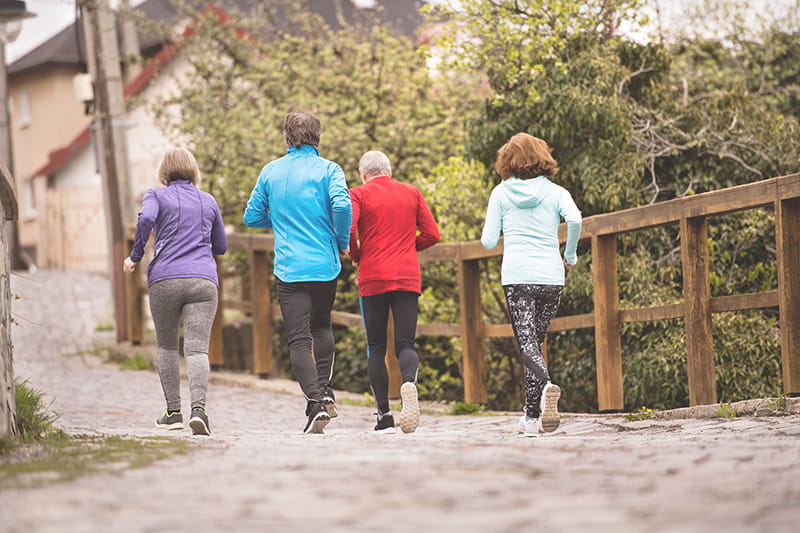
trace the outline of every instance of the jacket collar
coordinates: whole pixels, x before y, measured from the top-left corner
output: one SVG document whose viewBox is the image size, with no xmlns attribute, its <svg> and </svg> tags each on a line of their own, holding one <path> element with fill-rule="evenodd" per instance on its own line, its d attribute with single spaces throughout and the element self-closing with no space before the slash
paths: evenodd
<svg viewBox="0 0 800 533">
<path fill-rule="evenodd" d="M 286 153 L 293 154 L 297 153 L 300 154 L 310 154 L 319 155 L 318 149 L 310 145 L 304 144 L 298 148 L 294 146 L 289 146 Z"/>
</svg>

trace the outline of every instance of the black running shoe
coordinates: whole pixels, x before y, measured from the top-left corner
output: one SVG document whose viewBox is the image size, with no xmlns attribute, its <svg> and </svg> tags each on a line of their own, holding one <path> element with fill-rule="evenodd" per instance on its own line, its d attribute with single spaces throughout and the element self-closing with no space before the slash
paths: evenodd
<svg viewBox="0 0 800 533">
<path fill-rule="evenodd" d="M 172 430 L 180 430 L 184 428 L 182 415 L 180 411 L 169 411 L 165 409 L 164 414 L 156 420 L 155 427 Z"/>
<path fill-rule="evenodd" d="M 321 400 L 330 418 L 334 418 L 338 416 L 338 411 L 335 404 L 335 398 L 333 390 L 330 386 L 325 386 L 322 390 Z"/>
<path fill-rule="evenodd" d="M 194 435 L 210 435 L 210 428 L 207 416 L 203 408 L 196 407 L 192 409 L 191 417 L 189 423 Z"/>
<path fill-rule="evenodd" d="M 303 431 L 306 434 L 313 433 L 320 434 L 324 433 L 323 429 L 331 420 L 323 403 L 314 401 L 309 401 L 307 405 L 306 412 L 308 419 L 307 423 Z"/>
<path fill-rule="evenodd" d="M 377 412 L 377 423 L 374 429 L 376 433 L 388 433 L 386 434 L 396 433 L 395 422 L 393 416 L 390 411 L 382 414 Z"/>
</svg>

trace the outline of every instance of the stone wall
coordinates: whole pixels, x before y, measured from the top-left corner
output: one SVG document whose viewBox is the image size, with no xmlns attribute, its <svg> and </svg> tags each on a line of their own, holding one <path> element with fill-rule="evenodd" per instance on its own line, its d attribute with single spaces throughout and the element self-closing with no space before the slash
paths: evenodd
<svg viewBox="0 0 800 533">
<path fill-rule="evenodd" d="M 17 219 L 17 205 L 11 178 L 4 166 L 0 164 L 0 437 L 10 436 L 13 432 L 15 407 L 13 361 L 13 347 L 11 339 L 11 318 L 10 267 L 8 233 L 8 221 Z"/>
</svg>

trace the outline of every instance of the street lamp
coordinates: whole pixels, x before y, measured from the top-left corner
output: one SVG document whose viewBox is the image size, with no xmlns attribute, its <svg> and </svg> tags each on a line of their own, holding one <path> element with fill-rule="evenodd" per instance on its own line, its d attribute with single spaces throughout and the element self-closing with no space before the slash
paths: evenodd
<svg viewBox="0 0 800 533">
<path fill-rule="evenodd" d="M 16 178 L 14 174 L 12 158 L 11 138 L 9 125 L 8 88 L 5 51 L 5 45 L 15 40 L 19 34 L 21 27 L 21 21 L 26 18 L 36 16 L 26 10 L 26 3 L 22 0 L 0 0 L 0 150 L 0 159 L 14 178 L 12 185 L 16 188 Z M 12 269 L 21 268 L 22 264 L 19 252 L 18 229 L 16 223 L 11 223 L 10 227 L 9 242 L 9 251 Z"/>
</svg>

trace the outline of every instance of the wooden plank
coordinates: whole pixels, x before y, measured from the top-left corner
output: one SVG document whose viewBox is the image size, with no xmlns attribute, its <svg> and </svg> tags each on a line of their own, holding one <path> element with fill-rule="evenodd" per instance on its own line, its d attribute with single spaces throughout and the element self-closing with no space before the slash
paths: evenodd
<svg viewBox="0 0 800 533">
<path fill-rule="evenodd" d="M 440 261 L 454 261 L 460 259 L 461 247 L 461 243 L 442 243 L 440 242 L 432 247 L 418 253 L 418 257 L 421 262 Z"/>
<path fill-rule="evenodd" d="M 252 313 L 253 306 L 250 301 L 237 300 L 229 299 L 224 299 L 220 302 L 223 309 L 228 309 L 237 310 L 246 313 Z"/>
<path fill-rule="evenodd" d="M 777 178 L 767 180 L 657 203 L 651 205 L 598 215 L 584 219 L 584 232 L 602 235 L 612 234 L 644 229 L 677 222 L 685 218 L 724 214 L 741 210 L 772 205 L 776 194 Z"/>
<path fill-rule="evenodd" d="M 691 406 L 713 404 L 717 401 L 710 303 L 709 267 L 707 222 L 705 218 L 681 219 L 680 225 L 682 266 L 683 270 L 683 288 L 685 307 L 685 319 L 689 400 Z"/>
<path fill-rule="evenodd" d="M 648 308 L 641 308 L 620 310 L 620 318 L 621 322 L 625 323 L 649 321 L 670 319 L 679 318 L 683 318 L 685 310 L 685 305 L 682 303 L 660 306 L 656 306 Z"/>
<path fill-rule="evenodd" d="M 712 313 L 738 311 L 743 310 L 764 308 L 779 307 L 779 296 L 777 290 L 754 293 L 749 293 L 716 297 L 712 297 L 710 303 L 710 309 Z"/>
<path fill-rule="evenodd" d="M 511 324 L 484 324 L 484 332 L 486 337 L 514 337 L 513 329 Z"/>
<path fill-rule="evenodd" d="M 252 250 L 264 252 L 270 252 L 274 250 L 274 235 L 263 233 L 258 234 L 254 233 L 231 233 L 227 235 L 229 248 L 232 250 Z"/>
<path fill-rule="evenodd" d="M 215 259 L 218 275 L 219 282 L 218 297 L 218 305 L 212 325 L 209 342 L 209 363 L 212 368 L 218 368 L 224 366 L 224 344 L 223 335 L 224 307 L 221 301 L 223 293 L 223 279 L 221 275 L 222 258 L 218 256 L 213 259 Z"/>
<path fill-rule="evenodd" d="M 800 198 L 800 173 L 790 175 L 778 178 L 778 200 L 785 200 L 793 198 Z"/>
<path fill-rule="evenodd" d="M 488 398 L 485 381 L 485 364 L 483 346 L 483 329 L 480 290 L 480 275 L 479 262 L 475 260 L 468 261 L 462 260 L 459 264 L 459 275 L 460 319 L 462 331 L 463 377 L 465 401 L 471 403 L 485 404 Z"/>
<path fill-rule="evenodd" d="M 595 323 L 594 313 L 587 313 L 587 314 L 564 316 L 554 318 L 547 332 L 565 331 L 576 329 L 593 328 Z"/>
<path fill-rule="evenodd" d="M 425 324 L 418 324 L 416 332 L 418 336 L 461 336 L 462 332 L 461 324 L 457 323 L 453 324 L 447 323 L 429 323 Z"/>
<path fill-rule="evenodd" d="M 596 352 L 598 407 L 600 412 L 619 411 L 624 410 L 621 347 L 616 238 L 614 235 L 592 236 L 592 268 L 594 287 L 594 312 Z"/>
<path fill-rule="evenodd" d="M 479 240 L 469 241 L 460 243 L 460 258 L 466 260 L 474 260 L 502 256 L 504 248 L 503 241 L 502 236 L 497 246 L 491 250 L 485 249 Z"/>
<path fill-rule="evenodd" d="M 785 200 L 777 200 L 776 205 L 776 235 L 778 255 L 778 282 L 781 346 L 784 394 L 794 396 L 800 395 L 800 237 L 800 198 Z"/>
<path fill-rule="evenodd" d="M 142 265 L 138 265 L 133 272 L 126 275 L 125 280 L 126 301 L 128 308 L 126 313 L 127 321 L 127 336 L 132 344 L 137 345 L 142 343 L 144 324 L 143 291 L 142 271 L 144 267 Z M 128 238 L 126 244 L 126 250 L 131 251 L 133 244 L 133 238 Z"/>
<path fill-rule="evenodd" d="M 272 373 L 273 367 L 272 322 L 272 308 L 269 284 L 271 273 L 269 267 L 269 257 L 267 252 L 258 250 L 250 250 L 251 296 L 253 319 L 252 333 L 253 337 L 253 372 L 261 376 L 266 376 Z"/>
<path fill-rule="evenodd" d="M 363 327 L 363 321 L 360 314 L 349 313 L 337 311 L 331 311 L 331 320 L 333 324 L 341 326 L 354 327 Z"/>
</svg>

